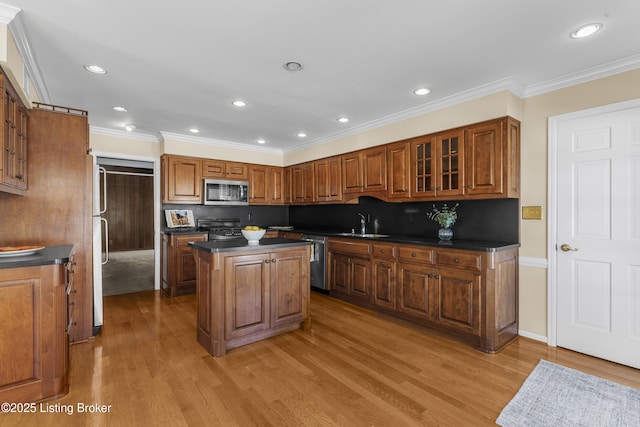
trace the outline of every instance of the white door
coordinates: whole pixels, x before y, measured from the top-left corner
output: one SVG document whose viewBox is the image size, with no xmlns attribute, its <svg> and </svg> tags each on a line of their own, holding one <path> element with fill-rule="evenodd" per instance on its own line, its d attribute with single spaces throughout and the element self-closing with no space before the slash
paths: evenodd
<svg viewBox="0 0 640 427">
<path fill-rule="evenodd" d="M 640 106 L 616 111 L 578 117 L 557 123 L 557 226 L 555 240 L 557 309 L 557 345 L 580 352 L 634 367 L 640 368 Z"/>
</svg>

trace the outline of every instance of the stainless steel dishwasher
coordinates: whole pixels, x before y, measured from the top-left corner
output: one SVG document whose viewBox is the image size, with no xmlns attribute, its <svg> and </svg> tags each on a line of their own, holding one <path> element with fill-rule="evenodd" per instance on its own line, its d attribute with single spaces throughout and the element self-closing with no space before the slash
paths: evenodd
<svg viewBox="0 0 640 427">
<path fill-rule="evenodd" d="M 324 236 L 307 234 L 302 234 L 302 240 L 313 242 L 310 263 L 310 274 L 311 288 L 317 290 L 327 293 L 328 292 L 326 276 L 326 237 Z"/>
</svg>

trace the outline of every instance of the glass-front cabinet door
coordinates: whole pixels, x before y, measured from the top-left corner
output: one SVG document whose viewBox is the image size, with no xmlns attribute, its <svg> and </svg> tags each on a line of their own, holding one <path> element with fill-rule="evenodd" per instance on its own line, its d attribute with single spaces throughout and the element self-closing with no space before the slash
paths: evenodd
<svg viewBox="0 0 640 427">
<path fill-rule="evenodd" d="M 413 180 L 412 197 L 423 197 L 428 198 L 433 197 L 457 195 L 463 194 L 463 175 L 462 166 L 464 131 L 460 129 L 445 133 L 416 138 L 411 142 L 412 158 L 412 172 Z"/>
</svg>

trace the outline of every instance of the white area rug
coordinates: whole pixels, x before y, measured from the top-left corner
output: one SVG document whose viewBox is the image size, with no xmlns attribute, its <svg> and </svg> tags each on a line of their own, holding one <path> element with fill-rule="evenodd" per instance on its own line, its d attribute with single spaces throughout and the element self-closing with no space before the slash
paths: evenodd
<svg viewBox="0 0 640 427">
<path fill-rule="evenodd" d="M 546 361 L 542 359 L 525 381 L 520 389 L 511 401 L 503 410 L 496 421 L 498 425 L 505 427 L 524 426 L 551 426 L 555 427 L 572 426 L 606 427 L 611 426 L 640 426 L 640 390 L 629 387 Z"/>
</svg>

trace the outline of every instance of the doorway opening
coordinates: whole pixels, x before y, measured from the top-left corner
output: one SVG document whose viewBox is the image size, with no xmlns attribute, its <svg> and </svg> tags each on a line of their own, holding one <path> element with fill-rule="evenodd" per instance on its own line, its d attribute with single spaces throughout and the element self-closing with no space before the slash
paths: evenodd
<svg viewBox="0 0 640 427">
<path fill-rule="evenodd" d="M 154 174 L 153 163 L 120 159 L 98 157 L 97 162 L 102 169 L 100 177 L 100 199 L 106 202 L 106 208 L 101 216 L 103 222 L 101 250 L 102 256 L 102 296 L 125 294 L 155 289 L 154 220 Z"/>
</svg>

